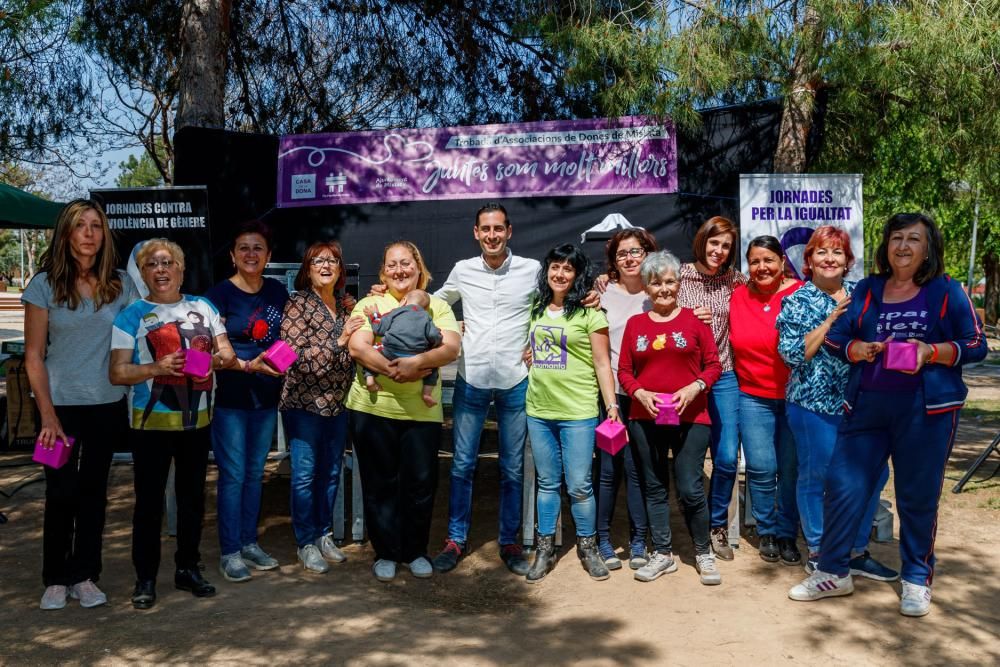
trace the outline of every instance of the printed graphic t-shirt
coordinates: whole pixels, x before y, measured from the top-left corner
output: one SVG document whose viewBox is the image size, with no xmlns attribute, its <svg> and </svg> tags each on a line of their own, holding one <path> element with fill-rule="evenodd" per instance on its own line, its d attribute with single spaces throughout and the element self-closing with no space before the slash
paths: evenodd
<svg viewBox="0 0 1000 667">
<path fill-rule="evenodd" d="M 914 297 L 904 302 L 882 304 L 876 331 L 876 340 L 882 341 L 890 337 L 903 343 L 911 338 L 922 340 L 926 337 L 929 321 L 928 305 L 925 291 L 922 287 Z M 866 364 L 862 372 L 861 387 L 864 390 L 899 392 L 912 392 L 917 390 L 922 381 L 919 375 L 912 375 L 882 367 L 884 355 L 880 355 L 874 362 Z"/>
<path fill-rule="evenodd" d="M 127 349 L 132 351 L 132 364 L 149 364 L 180 349 L 196 349 L 211 354 L 214 337 L 226 333 L 219 314 L 209 300 L 202 297 L 183 295 L 180 301 L 170 304 L 157 304 L 144 299 L 137 301 L 121 311 L 115 319 L 111 339 L 111 350 Z M 211 405 L 213 384 L 211 374 L 207 380 L 200 382 L 188 377 L 158 376 L 132 386 L 132 428 L 142 430 L 182 431 L 208 426 L 211 420 Z"/>
<path fill-rule="evenodd" d="M 244 292 L 227 279 L 210 288 L 205 295 L 217 309 L 224 320 L 224 326 L 237 357 L 242 360 L 252 360 L 267 349 L 279 336 L 282 313 L 288 297 L 287 291 L 281 283 L 271 278 L 264 278 L 262 288 L 256 293 Z M 248 374 L 240 370 L 227 370 L 217 374 L 218 385 L 215 396 L 215 404 L 220 407 L 236 409 L 250 409 L 273 408 L 277 406 L 281 387 L 281 379 L 258 373 Z"/>
<path fill-rule="evenodd" d="M 563 313 L 554 318 L 547 313 L 532 319 L 529 329 L 529 339 L 533 357 L 526 400 L 526 411 L 529 416 L 542 419 L 563 420 L 580 420 L 598 417 L 598 384 L 594 365 L 590 334 L 609 327 L 608 321 L 603 311 L 587 308 L 578 310 L 568 320 Z"/>
</svg>

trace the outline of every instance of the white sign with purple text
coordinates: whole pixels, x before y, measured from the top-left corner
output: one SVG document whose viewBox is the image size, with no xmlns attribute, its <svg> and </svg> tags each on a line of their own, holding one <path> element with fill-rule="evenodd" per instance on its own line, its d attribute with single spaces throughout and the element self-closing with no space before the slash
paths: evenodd
<svg viewBox="0 0 1000 667">
<path fill-rule="evenodd" d="M 802 260 L 805 248 L 814 229 L 824 225 L 832 225 L 844 229 L 850 236 L 855 262 L 847 277 L 856 281 L 864 276 L 864 253 L 862 174 L 740 174 L 740 262 L 745 270 L 745 251 L 753 239 L 762 235 L 772 235 L 780 241 L 790 266 L 796 277 L 802 279 Z"/>
</svg>

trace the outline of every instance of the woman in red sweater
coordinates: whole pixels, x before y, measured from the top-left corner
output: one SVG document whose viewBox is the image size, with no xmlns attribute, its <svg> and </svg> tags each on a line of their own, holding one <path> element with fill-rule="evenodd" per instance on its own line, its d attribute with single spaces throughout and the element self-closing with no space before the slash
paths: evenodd
<svg viewBox="0 0 1000 667">
<path fill-rule="evenodd" d="M 645 486 L 645 499 L 654 550 L 647 564 L 636 571 L 635 578 L 640 581 L 651 581 L 664 574 L 677 571 L 677 564 L 672 555 L 671 532 L 669 522 L 669 453 L 673 452 L 678 498 L 695 548 L 696 564 L 702 584 L 713 585 L 722 582 L 710 546 L 710 520 L 703 480 L 703 466 L 711 435 L 707 406 L 707 391 L 720 376 L 722 371 L 712 330 L 689 310 L 678 305 L 680 262 L 666 251 L 649 254 L 641 266 L 641 276 L 652 305 L 651 311 L 631 317 L 626 324 L 620 350 L 618 377 L 622 389 L 631 399 L 629 431 L 635 459 Z M 661 408 L 671 409 L 658 394 L 673 394 L 670 403 L 679 415 L 679 423 L 672 425 L 655 423 Z"/>
<path fill-rule="evenodd" d="M 794 441 L 785 416 L 785 392 L 789 371 L 778 351 L 778 334 L 775 324 L 784 298 L 802 286 L 802 282 L 785 276 L 783 250 L 778 239 L 772 236 L 759 236 L 751 241 L 747 252 L 749 283 L 735 288 L 730 303 L 730 334 L 735 372 L 740 389 L 739 426 L 746 463 L 746 475 L 759 542 L 759 555 L 764 561 L 796 565 L 802 560 L 796 544 L 799 521 L 796 500 L 797 462 Z"/>
</svg>

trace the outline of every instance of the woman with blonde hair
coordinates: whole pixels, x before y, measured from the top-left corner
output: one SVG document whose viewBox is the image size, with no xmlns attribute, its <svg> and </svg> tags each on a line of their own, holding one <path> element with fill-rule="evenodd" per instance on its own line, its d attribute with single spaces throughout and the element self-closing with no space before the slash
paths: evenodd
<svg viewBox="0 0 1000 667">
<path fill-rule="evenodd" d="M 42 575 L 46 590 L 40 605 L 43 610 L 64 608 L 68 596 L 78 599 L 84 608 L 106 604 L 106 596 L 96 585 L 102 568 L 101 555 L 109 470 L 114 450 L 124 448 L 127 436 L 125 389 L 111 385 L 108 374 L 112 322 L 134 296 L 123 273 L 115 269 L 117 259 L 106 216 L 98 202 L 80 199 L 67 204 L 58 217 L 51 244 L 41 258 L 41 271 L 34 276 L 21 298 L 25 306 L 25 365 L 42 422 L 38 439 L 46 447 L 63 446 L 70 436 L 76 439 L 69 462 L 57 470 L 45 466 L 46 494 L 44 518 Z"/>
<path fill-rule="evenodd" d="M 111 340 L 110 378 L 113 384 L 131 386 L 135 501 L 132 554 L 137 580 L 131 602 L 136 609 L 148 609 L 156 603 L 155 583 L 160 561 L 160 530 L 165 487 L 171 462 L 175 464 L 175 484 L 178 512 L 174 586 L 199 598 L 215 595 L 215 588 L 204 579 L 199 569 L 199 548 L 204 514 L 206 477 L 212 415 L 209 400 L 213 388 L 214 370 L 232 365 L 235 356 L 217 309 L 208 299 L 181 294 L 185 255 L 178 245 L 166 239 L 151 239 L 137 252 L 137 262 L 150 293 L 123 310 L 115 319 Z M 192 349 L 212 353 L 211 365 L 203 377 L 184 374 L 186 357 Z M 198 324 L 194 337 L 190 335 L 192 313 Z"/>
<path fill-rule="evenodd" d="M 426 555 L 438 470 L 437 455 L 443 419 L 440 378 L 433 391 L 434 405 L 427 405 L 422 398 L 422 380 L 430 371 L 456 360 L 460 349 L 460 331 L 450 306 L 440 298 L 431 297 L 428 313 L 443 335 L 442 345 L 411 357 L 403 357 L 390 361 L 373 347 L 374 335 L 367 317 L 361 328 L 350 337 L 349 348 L 354 361 L 377 374 L 382 390 L 374 393 L 368 391 L 362 372 L 358 370 L 348 396 L 349 428 L 360 468 L 366 520 L 376 557 L 372 573 L 381 582 L 395 578 L 397 563 L 405 564 L 415 577 L 426 578 L 432 576 L 432 566 Z M 381 314 L 396 308 L 408 293 L 415 289 L 426 289 L 431 277 L 419 249 L 410 241 L 397 241 L 385 247 L 379 281 L 387 287 L 385 294 L 367 296 L 355 306 L 352 316 L 364 316 L 366 307 L 374 306 Z"/>
</svg>

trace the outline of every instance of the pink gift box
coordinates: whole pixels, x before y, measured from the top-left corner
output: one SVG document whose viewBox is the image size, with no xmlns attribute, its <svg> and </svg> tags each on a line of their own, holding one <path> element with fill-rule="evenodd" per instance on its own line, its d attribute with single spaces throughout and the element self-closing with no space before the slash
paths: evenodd
<svg viewBox="0 0 1000 667">
<path fill-rule="evenodd" d="M 596 443 L 598 447 L 612 455 L 616 454 L 627 444 L 628 440 L 625 426 L 619 422 L 617 422 L 607 419 L 596 428 Z"/>
<path fill-rule="evenodd" d="M 656 416 L 655 423 L 662 425 L 679 425 L 680 421 L 680 417 L 674 405 L 674 398 L 672 393 L 659 393 L 655 395 L 660 402 L 659 412 Z"/>
<path fill-rule="evenodd" d="M 887 369 L 902 371 L 912 371 L 916 369 L 918 356 L 918 344 L 899 341 L 887 341 L 883 355 L 883 367 Z"/>
<path fill-rule="evenodd" d="M 197 349 L 188 349 L 184 351 L 184 362 L 183 373 L 189 377 L 200 378 L 208 376 L 211 372 L 212 366 L 212 355 Z"/>
<path fill-rule="evenodd" d="M 262 359 L 279 373 L 285 373 L 290 366 L 297 360 L 297 353 L 286 343 L 282 340 L 276 340 L 268 349 Z"/>
<path fill-rule="evenodd" d="M 57 438 L 53 447 L 49 448 L 44 447 L 41 441 L 36 441 L 33 457 L 34 461 L 50 467 L 54 469 L 59 469 L 69 460 L 75 440 L 72 436 L 67 436 L 68 441 L 64 442 L 61 438 Z"/>
</svg>

